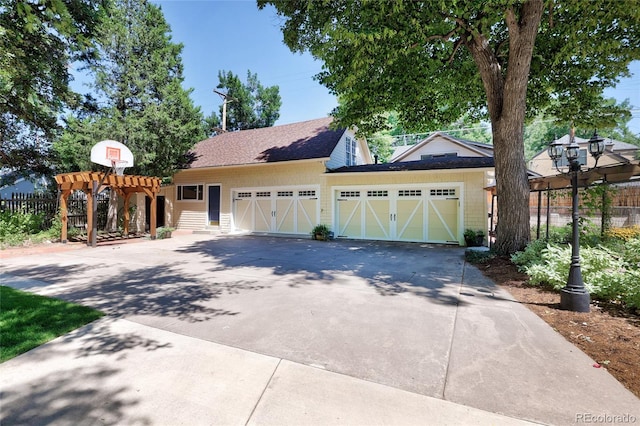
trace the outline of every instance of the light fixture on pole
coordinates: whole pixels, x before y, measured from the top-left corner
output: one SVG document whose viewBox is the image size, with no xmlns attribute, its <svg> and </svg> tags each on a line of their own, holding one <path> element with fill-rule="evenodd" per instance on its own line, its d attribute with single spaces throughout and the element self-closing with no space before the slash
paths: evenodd
<svg viewBox="0 0 640 426">
<path fill-rule="evenodd" d="M 590 295 L 584 284 L 581 273 L 579 249 L 580 244 L 579 237 L 579 214 L 578 209 L 579 205 L 578 192 L 578 174 L 583 171 L 582 166 L 579 161 L 580 148 L 575 139 L 575 130 L 572 126 L 570 133 L 570 143 L 566 147 L 556 139 L 548 146 L 548 153 L 558 171 L 562 173 L 558 166 L 558 162 L 562 157 L 563 151 L 568 163 L 568 173 L 571 177 L 572 191 L 572 253 L 569 274 L 566 286 L 561 291 L 561 308 L 578 312 L 590 312 Z M 595 130 L 593 135 L 588 142 L 588 151 L 596 160 L 593 168 L 597 167 L 598 158 L 604 153 L 604 139 L 598 136 Z"/>
</svg>

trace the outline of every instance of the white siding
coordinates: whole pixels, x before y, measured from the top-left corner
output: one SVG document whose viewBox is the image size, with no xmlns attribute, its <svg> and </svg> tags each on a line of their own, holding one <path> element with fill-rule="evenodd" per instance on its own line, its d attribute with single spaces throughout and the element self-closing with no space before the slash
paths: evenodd
<svg viewBox="0 0 640 426">
<path fill-rule="evenodd" d="M 346 138 L 348 137 L 357 141 L 356 146 L 357 151 L 356 154 L 356 163 L 357 165 L 370 163 L 370 156 L 368 152 L 368 148 L 364 145 L 362 140 L 357 140 L 352 132 L 346 131 L 343 135 L 331 154 L 330 159 L 326 164 L 326 168 L 333 169 L 346 166 Z M 363 152 L 366 148 L 367 152 Z"/>
</svg>

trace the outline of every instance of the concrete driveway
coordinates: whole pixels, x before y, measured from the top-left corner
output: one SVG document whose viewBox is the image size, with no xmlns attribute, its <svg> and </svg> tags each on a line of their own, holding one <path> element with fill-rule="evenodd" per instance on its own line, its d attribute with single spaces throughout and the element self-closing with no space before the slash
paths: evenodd
<svg viewBox="0 0 640 426">
<path fill-rule="evenodd" d="M 108 317 L 0 366 L 0 376 L 10 378 L 3 387 L 2 425 L 42 419 L 43 413 L 59 423 L 109 423 L 174 424 L 177 418 L 185 424 L 322 424 L 407 423 L 517 423 L 518 419 L 550 424 L 581 423 L 588 415 L 633 416 L 640 420 L 640 402 L 603 369 L 594 369 L 590 359 L 464 261 L 464 249 L 421 244 L 341 241 L 324 242 L 301 239 L 247 236 L 220 237 L 185 235 L 168 239 L 3 259 L 0 274 L 2 284 L 91 306 L 108 313 Z M 55 375 L 43 382 L 43 369 Z"/>
</svg>

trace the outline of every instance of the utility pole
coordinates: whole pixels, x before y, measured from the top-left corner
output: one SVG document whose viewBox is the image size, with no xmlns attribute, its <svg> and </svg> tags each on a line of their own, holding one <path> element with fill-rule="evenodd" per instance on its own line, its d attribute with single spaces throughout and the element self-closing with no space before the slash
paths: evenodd
<svg viewBox="0 0 640 426">
<path fill-rule="evenodd" d="M 231 97 L 227 94 L 216 90 L 214 88 L 213 92 L 219 95 L 223 100 L 223 104 L 222 123 L 222 132 L 226 132 L 226 112 L 227 102 L 232 102 L 237 99 Z"/>
</svg>

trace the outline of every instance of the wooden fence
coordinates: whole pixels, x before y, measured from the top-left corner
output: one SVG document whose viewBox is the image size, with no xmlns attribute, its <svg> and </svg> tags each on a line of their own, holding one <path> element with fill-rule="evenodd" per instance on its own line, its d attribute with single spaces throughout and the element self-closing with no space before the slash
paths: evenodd
<svg viewBox="0 0 640 426">
<path fill-rule="evenodd" d="M 39 214 L 43 215 L 45 227 L 49 227 L 58 212 L 59 205 L 57 194 L 37 194 L 13 193 L 10 198 L 0 198 L 0 211 L 8 211 L 12 213 L 24 213 Z M 83 192 L 77 191 L 68 197 L 68 226 L 82 229 L 86 228 L 87 222 L 87 203 L 86 196 Z M 98 197 L 97 211 L 98 228 L 103 230 L 106 226 L 107 214 L 109 200 L 108 193 L 101 193 Z"/>
<path fill-rule="evenodd" d="M 640 225 L 640 185 L 621 185 L 613 187 L 614 191 L 611 206 L 611 226 L 616 227 L 628 227 Z M 549 225 L 561 226 L 571 223 L 572 201 L 570 188 L 561 190 L 553 191 L 548 203 L 546 193 L 542 191 L 540 199 L 541 223 L 546 224 L 547 203 L 550 211 Z M 579 210 L 581 217 L 587 218 L 593 223 L 600 226 L 601 218 L 601 212 L 590 211 L 582 205 L 583 195 L 582 188 L 579 192 L 579 197 L 581 204 Z M 538 205 L 538 192 L 530 194 L 530 209 L 532 226 L 537 223 Z"/>
</svg>

